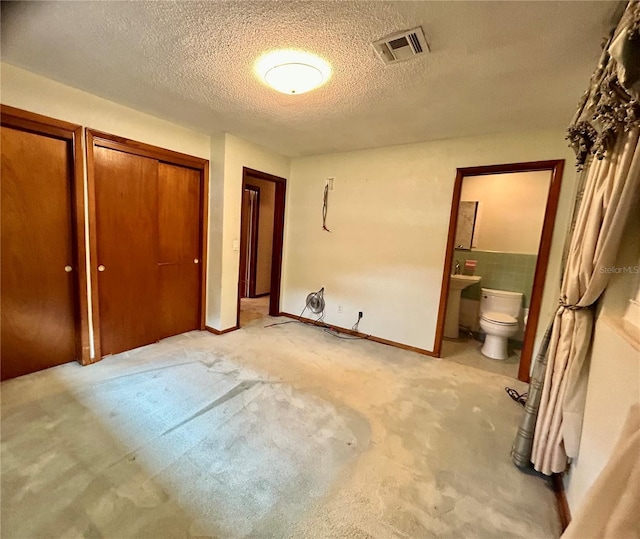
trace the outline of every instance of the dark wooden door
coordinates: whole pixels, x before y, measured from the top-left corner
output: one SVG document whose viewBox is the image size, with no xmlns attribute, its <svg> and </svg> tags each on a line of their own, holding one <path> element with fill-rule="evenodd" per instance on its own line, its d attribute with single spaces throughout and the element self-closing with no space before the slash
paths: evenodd
<svg viewBox="0 0 640 539">
<path fill-rule="evenodd" d="M 243 191 L 243 195 L 241 211 L 240 267 L 240 298 L 252 297 L 256 296 L 257 263 L 258 251 L 259 217 L 260 195 L 260 188 L 253 186 L 247 186 Z"/>
<path fill-rule="evenodd" d="M 159 339 L 158 322 L 159 294 L 158 258 L 158 162 L 152 159 L 97 146 L 94 150 L 94 162 L 97 260 L 93 261 L 98 267 L 98 284 L 101 354 L 106 355 L 121 352 L 154 342 Z"/>
<path fill-rule="evenodd" d="M 71 361 L 76 359 L 76 307 L 74 281 L 75 277 L 72 214 L 71 146 L 69 141 L 2 126 L 1 131 L 1 320 L 1 379 L 7 379 Z"/>
<path fill-rule="evenodd" d="M 199 170 L 163 163 L 159 163 L 158 174 L 158 234 L 159 252 L 158 257 L 160 302 L 159 321 L 160 339 L 199 328 L 200 324 L 201 259 L 200 244 L 201 179 Z"/>
<path fill-rule="evenodd" d="M 250 197 L 251 193 L 248 189 L 244 189 L 241 210 L 241 222 L 239 274 L 240 274 L 239 290 L 239 297 L 242 298 L 248 297 L 248 269 L 250 261 L 248 257 L 249 231 L 251 221 L 250 202 Z"/>
</svg>

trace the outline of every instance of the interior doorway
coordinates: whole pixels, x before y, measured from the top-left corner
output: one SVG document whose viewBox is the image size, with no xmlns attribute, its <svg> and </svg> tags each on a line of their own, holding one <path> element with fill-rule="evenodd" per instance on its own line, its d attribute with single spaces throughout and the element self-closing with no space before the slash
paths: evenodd
<svg viewBox="0 0 640 539">
<path fill-rule="evenodd" d="M 532 354 L 538 322 L 560 189 L 564 160 L 463 168 L 458 169 L 454 189 L 435 344 L 436 356 L 442 356 L 444 338 L 449 335 L 447 353 L 460 354 L 451 341 L 460 343 L 464 338 L 456 339 L 452 329 L 457 333 L 463 315 L 459 310 L 464 303 L 459 289 L 477 289 L 476 314 L 466 313 L 468 319 L 480 323 L 474 328 L 465 327 L 464 334 L 486 341 L 486 322 L 482 324 L 482 311 L 491 301 L 504 304 L 502 299 L 495 301 L 492 296 L 520 294 L 518 314 L 510 313 L 516 318 L 521 337 L 521 349 L 516 359 L 517 379 L 528 381 Z M 468 196 L 471 190 L 467 189 L 463 198 L 463 183 L 474 184 L 477 192 L 484 185 L 488 187 L 492 179 L 501 186 L 497 192 L 504 198 L 506 187 L 512 187 L 517 178 L 524 180 L 519 197 L 526 202 L 520 210 L 510 212 L 522 223 L 519 231 L 509 222 L 508 211 L 495 216 L 496 210 L 491 208 L 495 200 L 477 201 L 478 195 Z M 523 216 L 533 205 L 528 190 L 537 182 L 540 177 L 543 185 L 534 186 L 538 193 L 539 222 L 536 231 Z M 483 218 L 486 226 L 480 231 L 484 242 L 490 236 L 503 243 L 511 236 L 512 246 L 480 245 L 478 241 L 478 221 Z M 504 365 L 482 354 L 479 344 L 472 360 L 485 361 L 489 370 L 504 369 Z M 474 281 L 470 284 L 464 280 L 468 280 L 477 262 L 478 266 Z M 507 196 L 505 204 L 513 204 L 516 197 Z M 527 271 L 534 272 L 527 287 Z M 494 219 L 490 226 L 487 214 L 492 212 Z M 500 323 L 511 324 L 506 318 Z M 450 320 L 453 312 L 456 321 Z"/>
<path fill-rule="evenodd" d="M 239 271 L 238 288 L 238 309 L 237 324 L 239 328 L 269 315 L 276 316 L 280 314 L 280 289 L 286 179 L 244 167 L 243 173 Z"/>
</svg>

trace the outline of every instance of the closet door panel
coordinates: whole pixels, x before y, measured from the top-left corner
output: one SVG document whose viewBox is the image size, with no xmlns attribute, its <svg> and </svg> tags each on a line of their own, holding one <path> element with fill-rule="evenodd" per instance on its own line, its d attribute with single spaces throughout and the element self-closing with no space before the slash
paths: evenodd
<svg viewBox="0 0 640 539">
<path fill-rule="evenodd" d="M 161 285 L 159 293 L 160 297 L 160 338 L 164 338 L 200 328 L 199 306 L 200 286 L 200 268 L 194 263 L 190 264 L 169 264 L 160 266 L 159 273 Z"/>
<path fill-rule="evenodd" d="M 158 207 L 157 200 L 158 162 L 152 159 L 96 146 L 94 150 L 97 254 L 98 278 L 101 349 L 102 355 L 117 353 L 154 342 L 160 338 L 158 324 L 159 317 L 157 223 Z"/>
<path fill-rule="evenodd" d="M 158 166 L 158 210 L 159 232 L 159 263 L 173 263 L 192 262 L 200 252 L 200 172 L 196 170 L 160 162 Z"/>
<path fill-rule="evenodd" d="M 1 379 L 7 379 L 71 361 L 76 358 L 76 317 L 74 281 L 77 270 L 74 265 L 71 182 L 71 149 L 68 141 L 2 126 L 1 131 L 1 305 Z"/>
<path fill-rule="evenodd" d="M 161 337 L 166 337 L 199 328 L 200 310 L 200 273 L 201 255 L 200 246 L 201 178 L 198 170 L 160 162 L 158 169 L 158 206 L 159 284 L 161 304 L 160 309 L 160 329 Z"/>
</svg>

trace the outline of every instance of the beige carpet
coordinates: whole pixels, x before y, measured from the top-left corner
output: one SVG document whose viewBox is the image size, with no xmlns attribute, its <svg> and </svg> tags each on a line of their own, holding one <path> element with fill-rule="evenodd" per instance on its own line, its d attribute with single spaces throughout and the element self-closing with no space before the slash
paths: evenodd
<svg viewBox="0 0 640 539">
<path fill-rule="evenodd" d="M 250 323 L 255 321 L 268 315 L 270 296 L 264 296 L 257 298 L 242 298 L 240 304 L 240 327 L 243 327 Z"/>
<path fill-rule="evenodd" d="M 508 455 L 522 409 L 507 397 L 503 388 L 507 383 L 522 390 L 526 387 L 503 376 L 365 341 L 336 339 L 319 328 L 292 323 L 265 329 L 263 324 L 283 319 L 257 319 L 239 331 L 220 336 L 196 331 L 108 359 L 87 368 L 70 364 L 2 383 L 2 539 L 42 537 L 149 537 L 294 538 L 558 537 L 559 529 L 554 496 L 546 481 L 517 471 Z"/>
</svg>

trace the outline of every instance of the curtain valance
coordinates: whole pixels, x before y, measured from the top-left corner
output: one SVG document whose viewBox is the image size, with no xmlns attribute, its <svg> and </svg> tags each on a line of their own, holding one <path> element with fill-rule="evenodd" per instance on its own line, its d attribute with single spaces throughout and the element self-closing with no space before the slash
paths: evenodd
<svg viewBox="0 0 640 539">
<path fill-rule="evenodd" d="M 640 55 L 640 2 L 635 0 L 629 3 L 616 30 L 604 46 L 596 71 L 592 75 L 589 87 L 581 99 L 576 113 L 567 131 L 567 138 L 576 154 L 578 168 L 582 169 L 591 154 L 601 161 L 620 133 L 629 131 L 640 125 L 640 69 L 638 59 Z"/>
</svg>

